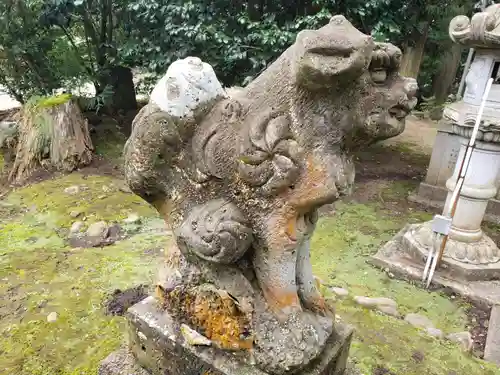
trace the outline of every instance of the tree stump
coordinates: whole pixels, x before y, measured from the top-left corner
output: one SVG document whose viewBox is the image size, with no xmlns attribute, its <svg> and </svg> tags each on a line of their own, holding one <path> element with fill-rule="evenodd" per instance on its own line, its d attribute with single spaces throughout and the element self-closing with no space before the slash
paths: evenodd
<svg viewBox="0 0 500 375">
<path fill-rule="evenodd" d="M 19 135 L 15 161 L 9 176 L 10 181 L 20 182 L 28 177 L 39 167 L 49 168 L 69 172 L 89 164 L 92 160 L 93 146 L 89 135 L 88 124 L 76 102 L 72 100 L 70 95 L 65 94 L 55 97 L 38 99 L 35 103 L 31 102 L 26 104 L 22 111 L 22 116 L 19 125 Z"/>
</svg>

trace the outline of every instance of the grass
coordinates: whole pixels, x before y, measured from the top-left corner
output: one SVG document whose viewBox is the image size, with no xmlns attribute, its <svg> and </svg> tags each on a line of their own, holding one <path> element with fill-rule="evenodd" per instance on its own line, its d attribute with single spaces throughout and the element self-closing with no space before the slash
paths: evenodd
<svg viewBox="0 0 500 375">
<path fill-rule="evenodd" d="M 164 247 L 169 239 L 153 230 L 148 233 L 141 233 L 108 247 L 92 249 L 71 249 L 65 243 L 65 233 L 73 220 L 68 214 L 77 209 L 88 223 L 96 221 L 119 222 L 131 212 L 137 212 L 144 219 L 146 229 L 161 225 L 157 213 L 136 196 L 120 191 L 122 181 L 107 177 L 88 176 L 75 173 L 61 178 L 47 181 L 11 192 L 0 208 L 0 333 L 0 375 L 96 375 L 98 363 L 124 341 L 124 318 L 104 315 L 103 303 L 114 289 L 124 289 L 140 284 L 152 284 L 159 261 L 158 252 L 146 250 Z M 498 373 L 493 367 L 462 352 L 457 345 L 428 337 L 400 320 L 360 308 L 351 300 L 354 295 L 391 297 L 398 302 L 400 313 L 417 312 L 427 315 L 444 333 L 465 330 L 467 306 L 436 293 L 430 293 L 410 284 L 390 278 L 387 274 L 366 264 L 366 259 L 388 240 L 405 224 L 429 219 L 430 215 L 425 212 L 400 210 L 395 216 L 376 202 L 367 204 L 339 203 L 334 216 L 320 219 L 312 246 L 312 259 L 315 272 L 326 284 L 348 288 L 352 296 L 337 303 L 337 313 L 356 328 L 356 335 L 351 348 L 351 357 L 363 374 L 381 373 L 403 375 L 476 375 L 488 375 Z M 380 194 L 384 201 L 399 198 L 413 185 L 398 181 L 387 186 Z M 74 195 L 64 194 L 64 188 L 76 185 L 87 188 Z M 56 322 L 47 323 L 47 315 L 52 312 L 59 314 Z"/>
<path fill-rule="evenodd" d="M 457 345 L 428 337 L 401 320 L 379 314 L 359 307 L 352 300 L 353 296 L 387 297 L 395 300 L 398 304 L 400 313 L 404 314 L 414 312 L 422 314 L 430 318 L 436 327 L 446 333 L 464 331 L 467 320 L 465 311 L 467 307 L 464 303 L 452 301 L 445 296 L 435 292 L 428 292 L 412 284 L 394 279 L 385 273 L 366 264 L 367 258 L 376 252 L 379 247 L 393 236 L 405 223 L 431 219 L 429 214 L 417 211 L 404 215 L 393 216 L 376 204 L 339 204 L 334 216 L 320 219 L 311 247 L 313 266 L 316 275 L 326 284 L 345 288 L 350 291 L 350 297 L 343 301 L 337 301 L 337 313 L 346 321 L 355 326 L 356 334 L 351 350 L 351 357 L 364 374 L 372 374 L 381 369 L 403 375 L 495 374 L 499 372 L 492 366 L 463 353 Z M 396 184 L 387 192 L 388 196 L 402 188 Z"/>
</svg>

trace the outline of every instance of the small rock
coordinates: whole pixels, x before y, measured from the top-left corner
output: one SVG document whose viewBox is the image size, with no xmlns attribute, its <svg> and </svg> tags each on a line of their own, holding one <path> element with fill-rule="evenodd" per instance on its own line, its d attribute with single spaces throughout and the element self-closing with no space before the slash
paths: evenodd
<svg viewBox="0 0 500 375">
<path fill-rule="evenodd" d="M 428 318 L 424 316 L 419 314 L 412 313 L 405 316 L 404 320 L 413 326 L 422 329 L 435 328 L 434 324 Z"/>
<path fill-rule="evenodd" d="M 118 188 L 121 192 L 129 194 L 132 193 L 131 188 L 130 190 L 129 186 L 124 183 L 120 184 Z"/>
<path fill-rule="evenodd" d="M 86 233 L 88 237 L 93 237 L 106 238 L 108 234 L 109 229 L 107 223 L 103 221 L 102 221 L 91 224 L 88 228 Z"/>
<path fill-rule="evenodd" d="M 141 219 L 138 214 L 134 213 L 131 213 L 125 220 L 124 218 L 124 223 L 129 224 L 137 224 L 141 222 Z"/>
<path fill-rule="evenodd" d="M 354 301 L 358 304 L 366 308 L 371 309 L 377 310 L 385 314 L 392 316 L 399 317 L 400 315 L 397 309 L 397 303 L 393 300 L 388 298 L 382 297 L 378 298 L 374 298 L 359 296 L 354 297 Z"/>
<path fill-rule="evenodd" d="M 48 314 L 47 318 L 47 322 L 52 323 L 56 321 L 58 316 L 56 312 L 52 312 Z"/>
<path fill-rule="evenodd" d="M 75 186 L 71 186 L 64 189 L 64 193 L 72 195 L 78 194 L 81 190 L 79 186 L 77 185 L 73 185 Z"/>
<path fill-rule="evenodd" d="M 103 185 L 102 187 L 102 191 L 106 193 L 112 192 L 113 189 L 110 187 L 106 185 Z"/>
<path fill-rule="evenodd" d="M 85 224 L 81 221 L 77 221 L 73 223 L 70 229 L 70 234 L 75 234 L 81 232 L 82 229 L 84 225 Z"/>
<path fill-rule="evenodd" d="M 346 289 L 338 287 L 333 287 L 329 289 L 337 296 L 341 298 L 344 298 L 348 296 L 349 295 L 349 291 Z"/>
<path fill-rule="evenodd" d="M 426 329 L 427 334 L 432 337 L 439 338 L 443 338 L 444 334 L 443 333 L 440 329 L 430 327 Z"/>
<path fill-rule="evenodd" d="M 75 211 L 71 211 L 70 213 L 70 217 L 72 218 L 76 218 L 81 215 L 81 212 L 76 210 Z"/>
<path fill-rule="evenodd" d="M 97 199 L 100 199 L 101 200 L 106 198 L 106 195 L 101 195 L 97 197 L 99 198 Z"/>
<path fill-rule="evenodd" d="M 468 352 L 472 351 L 473 345 L 473 341 L 470 333 L 471 332 L 465 331 L 464 332 L 452 333 L 446 336 L 447 339 L 460 345 L 464 351 Z"/>
<path fill-rule="evenodd" d="M 188 326 L 182 323 L 181 328 L 181 332 L 183 336 L 186 340 L 188 344 L 195 346 L 211 346 L 212 342 L 207 338 L 196 331 L 192 329 Z"/>
<path fill-rule="evenodd" d="M 388 305 L 387 306 L 383 305 L 377 307 L 377 310 L 387 315 L 395 317 L 400 317 L 400 313 L 398 312 L 397 307 L 392 306 Z"/>
</svg>

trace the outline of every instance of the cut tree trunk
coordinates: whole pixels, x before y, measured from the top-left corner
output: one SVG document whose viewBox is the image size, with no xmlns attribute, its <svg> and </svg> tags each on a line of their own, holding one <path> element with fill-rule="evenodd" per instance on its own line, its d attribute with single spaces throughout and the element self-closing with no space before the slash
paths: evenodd
<svg viewBox="0 0 500 375">
<path fill-rule="evenodd" d="M 9 178 L 10 181 L 21 182 L 31 175 L 35 170 L 41 167 L 69 172 L 89 164 L 92 160 L 93 145 L 90 138 L 87 121 L 83 116 L 79 107 L 74 101 L 69 100 L 64 103 L 46 107 L 37 106 L 23 109 L 23 114 L 19 126 L 19 135 L 16 156 Z"/>
</svg>

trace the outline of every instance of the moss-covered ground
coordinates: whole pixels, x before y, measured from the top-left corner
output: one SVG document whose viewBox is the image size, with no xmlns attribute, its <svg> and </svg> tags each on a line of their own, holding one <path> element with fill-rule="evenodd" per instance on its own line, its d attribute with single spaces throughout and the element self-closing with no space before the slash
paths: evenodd
<svg viewBox="0 0 500 375">
<path fill-rule="evenodd" d="M 351 349 L 351 357 L 363 374 L 432 375 L 500 374 L 500 370 L 463 352 L 454 344 L 429 337 L 401 320 L 359 307 L 353 301 L 353 296 L 385 297 L 392 298 L 398 303 L 400 313 L 416 312 L 429 317 L 437 327 L 447 333 L 465 331 L 467 320 L 465 312 L 467 307 L 464 302 L 457 302 L 439 293 L 426 291 L 417 286 L 392 278 L 386 273 L 367 265 L 366 261 L 368 257 L 376 252 L 380 245 L 387 241 L 407 222 L 414 222 L 431 218 L 429 214 L 417 211 L 404 216 L 394 217 L 377 203 L 361 204 L 350 203 L 338 205 L 335 216 L 324 218 L 320 221 L 311 246 L 313 265 L 316 274 L 325 284 L 347 288 L 351 294 L 347 299 L 336 301 L 337 314 L 355 327 L 356 333 Z"/>
<path fill-rule="evenodd" d="M 141 284 L 152 284 L 161 252 L 150 250 L 163 248 L 169 240 L 169 236 L 156 230 L 162 225 L 154 210 L 134 195 L 121 191 L 122 181 L 109 177 L 75 174 L 46 181 L 12 191 L 0 203 L 0 375 L 95 375 L 98 363 L 123 342 L 124 318 L 105 315 L 103 303 L 115 289 L 125 289 Z M 390 203 L 400 202 L 415 185 L 415 181 L 387 181 L 377 185 L 380 191 L 370 192 L 369 198 L 337 204 L 335 212 L 320 219 L 312 246 L 312 257 L 315 271 L 324 284 L 345 287 L 351 292 L 350 297 L 337 303 L 337 313 L 344 320 L 355 326 L 356 333 L 351 350 L 351 357 L 362 374 L 425 375 L 488 375 L 500 373 L 492 366 L 461 351 L 457 345 L 428 337 L 399 319 L 382 315 L 356 306 L 351 298 L 356 295 L 393 298 L 398 302 L 401 313 L 419 312 L 427 316 L 444 332 L 464 331 L 467 322 L 466 305 L 436 292 L 427 292 L 417 286 L 393 279 L 387 274 L 368 265 L 366 259 L 407 223 L 429 219 L 431 214 Z M 133 211 L 143 218 L 142 230 L 111 246 L 91 249 L 71 249 L 65 242 L 67 230 L 74 220 L 120 222 Z M 65 187 L 80 185 L 80 193 L 73 195 L 64 193 Z M 58 314 L 56 322 L 48 323 L 47 317 L 52 311 Z M 69 216 L 73 210 L 81 213 L 77 220 Z M 361 182 L 358 186 L 369 190 L 374 187 Z M 103 147 L 103 154 L 113 149 Z"/>
<path fill-rule="evenodd" d="M 160 252 L 150 250 L 164 247 L 169 238 L 163 233 L 147 229 L 161 226 L 161 221 L 153 210 L 135 195 L 122 192 L 117 188 L 123 182 L 107 177 L 90 176 L 86 178 L 77 173 L 59 179 L 47 181 L 14 191 L 0 203 L 0 317 L 0 375 L 47 375 L 64 374 L 85 375 L 96 374 L 98 362 L 108 353 L 117 348 L 123 340 L 124 322 L 121 317 L 105 316 L 102 302 L 116 289 L 123 289 L 140 284 L 151 284 Z M 131 212 L 139 213 L 144 220 L 144 233 L 139 233 L 111 246 L 91 249 L 72 249 L 65 244 L 66 228 L 73 222 L 68 213 L 72 210 L 80 210 L 87 223 L 103 220 L 110 222 L 119 222 Z M 65 188 L 73 185 L 86 186 L 86 190 L 74 195 L 69 195 L 63 192 Z M 47 315 L 52 312 L 58 313 L 57 321 L 52 323 L 47 322 Z"/>
</svg>

